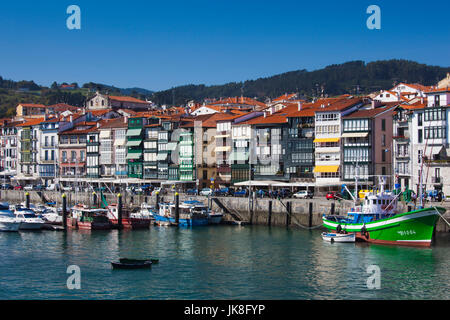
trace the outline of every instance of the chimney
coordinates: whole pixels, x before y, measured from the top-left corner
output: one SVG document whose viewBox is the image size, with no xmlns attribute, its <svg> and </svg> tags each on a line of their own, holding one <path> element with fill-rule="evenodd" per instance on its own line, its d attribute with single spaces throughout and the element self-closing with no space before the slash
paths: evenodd
<svg viewBox="0 0 450 320">
<path fill-rule="evenodd" d="M 127 124 L 128 122 L 128 117 L 126 116 L 124 116 L 124 123 Z"/>
<path fill-rule="evenodd" d="M 265 111 L 263 113 L 265 119 L 267 116 L 267 112 Z"/>
<path fill-rule="evenodd" d="M 298 104 L 298 111 L 301 111 L 302 109 L 302 101 L 299 101 Z"/>
<path fill-rule="evenodd" d="M 73 123 L 73 115 L 70 115 L 69 119 L 71 123 L 72 121 Z"/>
<path fill-rule="evenodd" d="M 98 129 L 100 126 L 100 122 L 96 122 L 98 123 L 96 124 Z"/>
</svg>

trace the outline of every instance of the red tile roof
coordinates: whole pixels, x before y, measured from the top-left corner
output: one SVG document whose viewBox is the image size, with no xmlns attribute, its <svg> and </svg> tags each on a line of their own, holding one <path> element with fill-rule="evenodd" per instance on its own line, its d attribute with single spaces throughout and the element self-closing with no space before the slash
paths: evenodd
<svg viewBox="0 0 450 320">
<path fill-rule="evenodd" d="M 25 122 L 21 124 L 18 124 L 17 127 L 22 127 L 33 126 L 39 124 L 45 120 L 45 118 L 43 117 L 41 118 L 37 118 L 28 120 Z"/>
<path fill-rule="evenodd" d="M 108 96 L 110 100 L 112 100 L 122 102 L 127 102 L 143 104 L 150 104 L 146 101 L 144 101 L 133 97 L 125 96 Z"/>
</svg>

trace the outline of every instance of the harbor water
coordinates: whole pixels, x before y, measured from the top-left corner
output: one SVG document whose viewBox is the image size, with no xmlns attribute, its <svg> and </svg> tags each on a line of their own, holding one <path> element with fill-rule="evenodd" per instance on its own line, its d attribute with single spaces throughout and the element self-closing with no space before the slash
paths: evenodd
<svg viewBox="0 0 450 320">
<path fill-rule="evenodd" d="M 310 231 L 278 227 L 250 226 L 216 226 L 191 228 L 152 227 L 148 230 L 132 231 L 90 231 L 0 233 L 0 299 L 234 299 L 274 299 L 278 300 L 317 299 L 450 299 L 450 233 L 438 234 L 436 244 L 430 248 L 419 248 L 377 245 L 362 243 L 331 243 L 323 241 L 319 230 Z M 110 263 L 120 257 L 137 258 L 153 257 L 160 259 L 159 264 L 154 264 L 151 269 L 133 270 L 113 270 Z M 80 289 L 68 289 L 67 280 L 72 274 L 66 271 L 71 264 L 80 267 Z M 368 273 L 368 266 L 377 265 L 380 271 L 380 288 L 371 289 L 367 286 L 372 273 Z"/>
</svg>

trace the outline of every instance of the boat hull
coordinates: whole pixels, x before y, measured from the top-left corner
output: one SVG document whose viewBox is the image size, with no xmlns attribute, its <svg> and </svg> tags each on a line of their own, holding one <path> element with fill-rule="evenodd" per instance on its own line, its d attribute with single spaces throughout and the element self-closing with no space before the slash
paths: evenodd
<svg viewBox="0 0 450 320">
<path fill-rule="evenodd" d="M 148 229 L 150 225 L 151 221 L 150 219 L 127 218 L 126 218 L 122 220 L 122 224 L 125 229 Z M 118 225 L 118 219 L 110 219 L 111 223 L 114 225 Z"/>
<path fill-rule="evenodd" d="M 209 223 L 208 218 L 194 219 L 184 219 L 180 218 L 178 224 L 180 226 L 190 227 L 191 226 L 201 226 L 208 225 Z M 172 224 L 176 224 L 176 220 L 175 218 L 158 215 L 154 215 L 155 221 L 157 224 L 162 225 Z"/>
<path fill-rule="evenodd" d="M 350 234 L 343 234 L 329 233 L 323 232 L 322 235 L 323 240 L 330 242 L 333 242 L 352 243 L 356 241 L 356 237 L 354 233 Z"/>
<path fill-rule="evenodd" d="M 82 222 L 72 218 L 67 218 L 67 226 L 69 229 L 88 230 L 108 230 L 112 229 L 112 224 L 109 222 Z"/>
<path fill-rule="evenodd" d="M 43 227 L 44 223 L 38 222 L 21 222 L 20 225 L 19 230 L 41 230 Z"/>
<path fill-rule="evenodd" d="M 355 224 L 332 221 L 324 218 L 323 223 L 326 228 L 330 230 L 336 230 L 339 224 L 343 230 L 350 232 L 355 232 L 358 240 L 372 243 L 398 245 L 413 246 L 423 246 L 427 247 L 431 246 L 433 234 L 439 215 L 444 213 L 446 209 L 439 207 L 435 208 L 426 208 L 395 215 L 391 217 L 374 221 L 364 224 L 361 223 Z"/>
<path fill-rule="evenodd" d="M 221 220 L 222 220 L 223 216 L 222 214 L 213 214 L 215 215 L 210 215 L 209 218 L 209 224 L 220 224 Z"/>
<path fill-rule="evenodd" d="M 15 232 L 19 231 L 20 224 L 22 223 L 18 222 L 0 222 L 0 231 L 7 232 Z"/>
</svg>

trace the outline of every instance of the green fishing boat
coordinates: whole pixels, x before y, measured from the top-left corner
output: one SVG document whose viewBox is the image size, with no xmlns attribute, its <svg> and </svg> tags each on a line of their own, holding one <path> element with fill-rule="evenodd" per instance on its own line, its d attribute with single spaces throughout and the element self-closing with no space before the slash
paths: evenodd
<svg viewBox="0 0 450 320">
<path fill-rule="evenodd" d="M 380 179 L 380 192 L 367 193 L 362 203 L 355 199 L 355 205 L 346 216 L 323 215 L 323 226 L 328 229 L 338 232 L 355 233 L 356 239 L 360 241 L 364 241 L 372 243 L 417 246 L 431 246 L 434 230 L 439 217 L 445 213 L 446 209 L 436 206 L 426 208 L 420 207 L 412 211 L 399 213 L 397 207 L 399 194 L 390 193 L 384 191 L 384 179 Z"/>
</svg>

